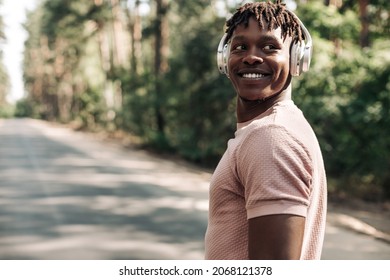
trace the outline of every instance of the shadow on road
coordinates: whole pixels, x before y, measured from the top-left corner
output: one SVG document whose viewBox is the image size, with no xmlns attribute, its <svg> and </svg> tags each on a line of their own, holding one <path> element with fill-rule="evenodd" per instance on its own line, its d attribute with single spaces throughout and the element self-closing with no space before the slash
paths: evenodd
<svg viewBox="0 0 390 280">
<path fill-rule="evenodd" d="M 207 212 L 207 198 L 204 191 L 195 186 L 196 182 L 185 170 L 154 161 L 141 154 L 115 154 L 114 158 L 99 153 L 105 151 L 105 147 L 98 143 L 91 144 L 99 146 L 100 150 L 89 150 L 76 149 L 57 139 L 48 138 L 37 129 L 25 128 L 24 133 L 17 129 L 14 133 L 6 133 L 2 129 L 0 172 L 1 181 L 0 196 L 1 227 L 0 232 L 1 259 L 151 259 L 202 258 L 204 232 L 206 228 Z"/>
<path fill-rule="evenodd" d="M 0 120 L 0 259 L 104 259 L 203 259 L 203 239 L 207 224 L 209 173 L 175 162 L 151 156 L 145 152 L 127 149 L 106 141 L 101 141 L 88 135 L 34 120 Z M 357 234 L 336 223 L 329 223 L 340 215 L 349 213 L 329 213 L 323 253 L 323 259 L 390 259 L 390 246 L 367 235 Z M 383 225 L 383 219 L 374 221 Z"/>
</svg>

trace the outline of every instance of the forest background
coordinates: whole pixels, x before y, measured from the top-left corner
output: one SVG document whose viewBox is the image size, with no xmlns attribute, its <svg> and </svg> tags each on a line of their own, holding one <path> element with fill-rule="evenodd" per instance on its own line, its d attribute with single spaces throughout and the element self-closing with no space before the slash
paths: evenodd
<svg viewBox="0 0 390 280">
<path fill-rule="evenodd" d="M 235 93 L 227 78 L 219 74 L 216 65 L 216 48 L 223 33 L 225 20 L 242 1 L 225 0 L 42 0 L 33 11 L 28 13 L 25 25 L 28 35 L 25 45 L 23 71 L 26 96 L 15 104 L 8 104 L 6 97 L 9 91 L 9 77 L 3 63 L 3 53 L 0 48 L 0 117 L 29 117 L 68 124 L 79 129 L 129 135 L 135 144 L 166 154 L 179 156 L 208 168 L 214 168 L 225 149 L 227 140 L 233 137 L 235 129 Z M 293 99 L 302 110 L 317 134 L 323 153 L 328 176 L 330 195 L 341 197 L 356 197 L 371 201 L 380 202 L 390 200 L 390 2 L 385 0 L 298 0 L 286 2 L 296 7 L 295 11 L 309 30 L 314 40 L 314 52 L 310 71 L 293 81 Z M 0 40 L 5 40 L 3 23 L 0 18 Z"/>
</svg>

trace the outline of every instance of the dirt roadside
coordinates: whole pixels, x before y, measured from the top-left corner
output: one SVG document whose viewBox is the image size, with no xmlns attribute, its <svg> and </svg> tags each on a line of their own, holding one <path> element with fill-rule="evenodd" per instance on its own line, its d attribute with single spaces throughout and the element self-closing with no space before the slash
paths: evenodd
<svg viewBox="0 0 390 280">
<path fill-rule="evenodd" d="M 390 244 L 390 203 L 371 203 L 356 199 L 351 198 L 342 200 L 333 200 L 330 198 L 328 202 L 328 213 L 327 220 L 332 224 L 363 234 L 371 236 L 388 244 Z"/>
</svg>

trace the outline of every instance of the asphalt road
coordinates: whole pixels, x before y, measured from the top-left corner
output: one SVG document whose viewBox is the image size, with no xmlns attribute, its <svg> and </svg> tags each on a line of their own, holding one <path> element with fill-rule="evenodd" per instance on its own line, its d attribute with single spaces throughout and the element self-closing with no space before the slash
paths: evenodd
<svg viewBox="0 0 390 280">
<path fill-rule="evenodd" d="M 208 204 L 207 196 L 210 173 L 190 166 L 184 163 L 156 157 L 140 150 L 125 149 L 120 145 L 97 137 L 40 121 L 27 119 L 0 120 L 0 259 L 134 259 L 203 259 L 203 239 L 206 228 Z M 327 229 L 323 254 L 323 259 L 390 259 L 390 248 L 389 244 L 329 223 Z"/>
</svg>

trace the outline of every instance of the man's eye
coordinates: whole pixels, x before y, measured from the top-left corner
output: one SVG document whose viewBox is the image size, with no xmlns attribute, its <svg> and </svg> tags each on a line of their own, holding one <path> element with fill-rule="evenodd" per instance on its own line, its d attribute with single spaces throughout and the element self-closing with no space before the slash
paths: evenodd
<svg viewBox="0 0 390 280">
<path fill-rule="evenodd" d="M 234 47 L 234 50 L 245 50 L 246 49 L 245 45 L 238 45 Z"/>
<path fill-rule="evenodd" d="M 265 45 L 263 49 L 267 51 L 278 49 L 273 45 L 266 45 L 266 47 Z"/>
</svg>

